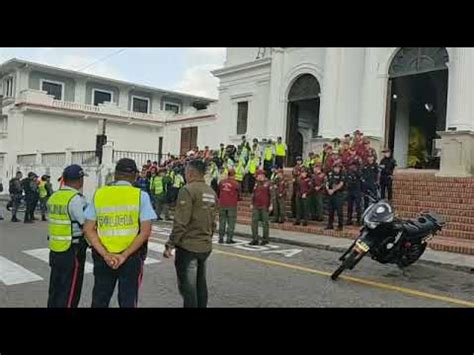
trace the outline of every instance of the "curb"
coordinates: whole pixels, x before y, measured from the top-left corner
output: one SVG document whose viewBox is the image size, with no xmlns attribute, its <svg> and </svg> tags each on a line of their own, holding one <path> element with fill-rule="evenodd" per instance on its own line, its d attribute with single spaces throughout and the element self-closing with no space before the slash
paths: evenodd
<svg viewBox="0 0 474 355">
<path fill-rule="evenodd" d="M 337 252 L 344 253 L 348 248 L 341 247 L 337 247 L 329 245 L 312 243 L 303 242 L 281 238 L 275 237 L 270 237 L 270 240 L 274 242 L 291 245 L 316 249 Z M 418 263 L 440 267 L 446 269 L 465 272 L 470 274 L 474 273 L 474 268 L 470 267 L 471 266 L 458 265 L 450 263 L 446 263 L 423 259 L 421 259 L 416 262 Z M 249 239 L 253 238 L 250 234 L 246 233 L 238 232 L 234 232 L 234 236 L 235 235 Z"/>
<path fill-rule="evenodd" d="M 339 247 L 323 244 L 311 243 L 292 240 L 276 237 L 270 237 L 270 241 L 289 245 L 312 248 L 314 249 L 323 250 L 343 253 L 348 249 L 343 247 Z M 416 262 L 418 263 L 440 267 L 446 269 L 465 272 L 470 274 L 474 273 L 474 268 L 468 266 L 429 260 L 421 259 Z M 235 231 L 234 235 L 248 239 L 252 239 L 251 234 L 242 232 Z M 172 225 L 172 222 L 160 222 L 170 225 Z"/>
</svg>

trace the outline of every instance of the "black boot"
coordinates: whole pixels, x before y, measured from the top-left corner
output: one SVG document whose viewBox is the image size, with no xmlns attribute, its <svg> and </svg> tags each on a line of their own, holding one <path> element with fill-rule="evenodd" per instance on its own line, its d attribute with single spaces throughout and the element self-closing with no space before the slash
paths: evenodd
<svg viewBox="0 0 474 355">
<path fill-rule="evenodd" d="M 300 225 L 300 221 L 297 221 L 293 223 L 293 225 L 298 226 Z"/>
<path fill-rule="evenodd" d="M 11 222 L 20 222 L 20 220 L 16 218 L 18 217 L 14 216 L 13 216 L 11 220 Z"/>
<path fill-rule="evenodd" d="M 327 230 L 332 230 L 335 228 L 331 225 L 329 225 L 324 229 Z"/>
<path fill-rule="evenodd" d="M 47 221 L 46 217 L 44 216 L 42 216 L 42 221 Z"/>
<path fill-rule="evenodd" d="M 258 240 L 254 240 L 250 242 L 249 245 L 258 245 L 258 243 L 259 245 Z"/>
<path fill-rule="evenodd" d="M 223 244 L 224 243 L 224 239 L 223 238 L 219 238 L 218 242 L 219 244 Z"/>
<path fill-rule="evenodd" d="M 302 223 L 303 224 L 301 225 L 306 227 L 308 225 L 307 221 L 305 221 Z"/>
<path fill-rule="evenodd" d="M 343 229 L 343 225 L 339 225 L 337 229 L 338 231 L 342 231 Z"/>
</svg>

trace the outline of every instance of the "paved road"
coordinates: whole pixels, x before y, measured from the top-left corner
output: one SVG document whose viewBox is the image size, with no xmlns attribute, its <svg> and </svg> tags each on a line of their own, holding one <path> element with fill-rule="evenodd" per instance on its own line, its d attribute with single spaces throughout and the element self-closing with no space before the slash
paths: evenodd
<svg viewBox="0 0 474 355">
<path fill-rule="evenodd" d="M 461 307 L 474 306 L 474 281 L 471 274 L 460 271 L 449 270 L 429 265 L 414 264 L 405 276 L 393 266 L 380 265 L 369 259 L 363 260 L 359 266 L 335 283 L 329 280 L 328 274 L 336 268 L 339 254 L 334 252 L 279 244 L 271 244 L 265 247 L 248 246 L 248 240 L 236 238 L 241 242 L 230 247 L 216 244 L 208 266 L 208 277 L 210 296 L 209 307 Z M 0 307 L 44 307 L 47 299 L 49 268 L 47 263 L 46 222 L 40 222 L 30 225 L 0 221 Z M 181 301 L 177 289 L 173 262 L 162 258 L 163 243 L 169 233 L 169 225 L 154 226 L 139 303 L 140 307 L 181 307 Z M 90 306 L 93 281 L 91 258 L 89 254 L 81 306 L 86 307 Z M 117 307 L 115 295 L 111 307 Z"/>
</svg>

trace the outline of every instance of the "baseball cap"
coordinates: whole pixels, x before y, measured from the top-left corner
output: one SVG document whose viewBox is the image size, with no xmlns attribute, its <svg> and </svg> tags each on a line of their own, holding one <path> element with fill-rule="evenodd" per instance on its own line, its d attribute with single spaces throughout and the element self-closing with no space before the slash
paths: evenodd
<svg viewBox="0 0 474 355">
<path fill-rule="evenodd" d="M 74 164 L 69 166 L 64 169 L 62 177 L 67 180 L 77 180 L 81 178 L 81 177 L 88 176 L 84 171 L 82 167 L 76 164 Z"/>
<path fill-rule="evenodd" d="M 38 175 L 37 174 L 33 172 L 29 172 L 28 175 L 29 178 L 34 177 L 38 177 Z"/>
<path fill-rule="evenodd" d="M 117 163 L 115 169 L 116 172 L 127 173 L 137 173 L 139 172 L 136 165 L 135 161 L 131 159 L 127 158 L 121 158 Z"/>
</svg>

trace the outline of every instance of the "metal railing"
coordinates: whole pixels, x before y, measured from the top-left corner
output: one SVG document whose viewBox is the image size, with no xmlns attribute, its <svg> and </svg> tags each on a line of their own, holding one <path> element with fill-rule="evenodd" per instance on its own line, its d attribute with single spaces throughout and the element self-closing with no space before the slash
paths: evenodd
<svg viewBox="0 0 474 355">
<path fill-rule="evenodd" d="M 17 163 L 18 165 L 27 166 L 31 166 L 35 165 L 36 161 L 36 154 L 26 154 L 22 155 L 18 155 L 17 158 Z"/>
<path fill-rule="evenodd" d="M 136 163 L 138 167 L 139 168 L 145 164 L 146 164 L 147 160 L 155 161 L 159 161 L 160 156 L 158 153 L 140 152 L 124 151 L 114 150 L 113 153 L 113 162 L 115 163 L 119 160 L 123 158 L 126 158 L 133 159 Z"/>
<path fill-rule="evenodd" d="M 66 163 L 66 154 L 64 153 L 43 153 L 42 156 L 42 164 L 46 167 L 64 167 Z"/>
<path fill-rule="evenodd" d="M 76 152 L 72 152 L 72 164 L 77 164 L 83 166 L 93 166 L 98 165 L 98 159 L 96 156 L 96 152 L 94 151 L 78 151 Z"/>
</svg>

